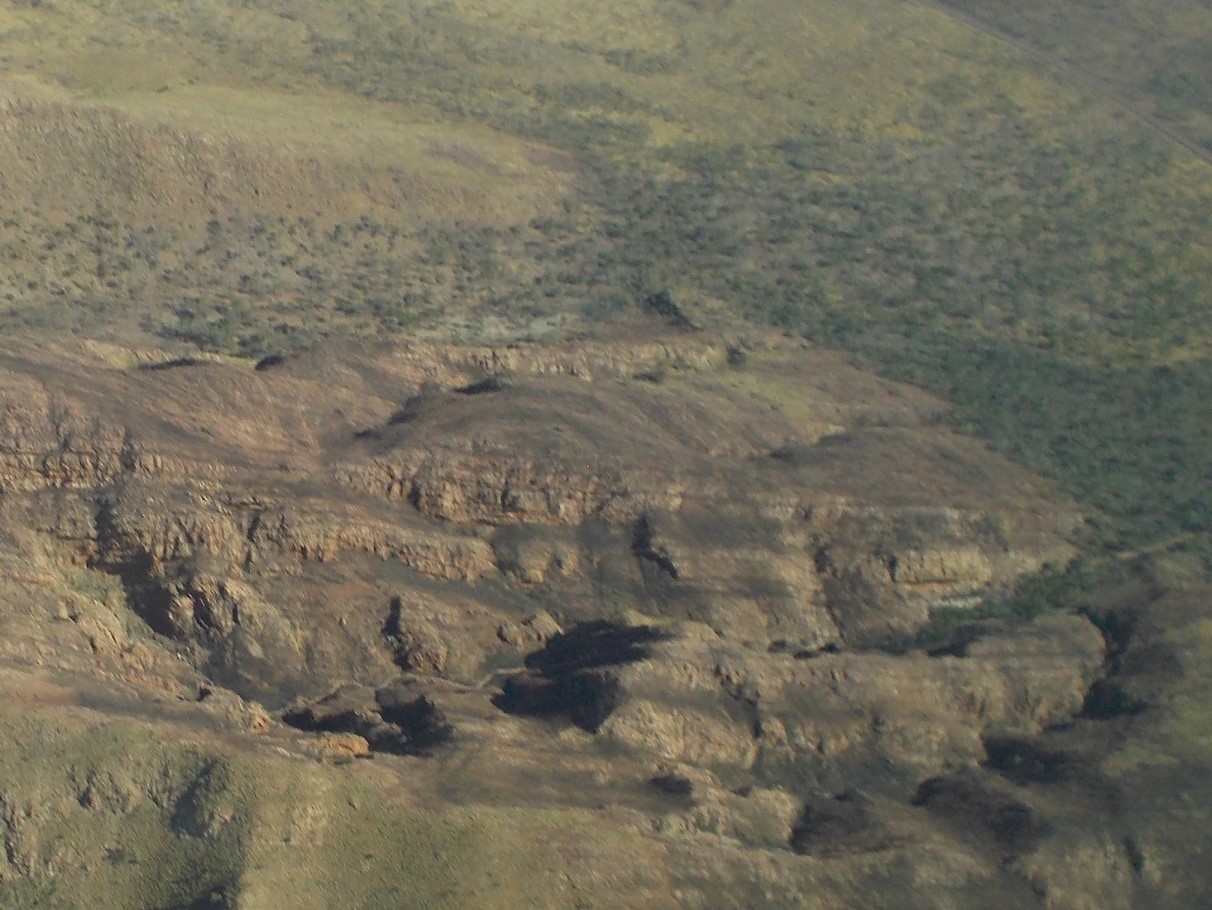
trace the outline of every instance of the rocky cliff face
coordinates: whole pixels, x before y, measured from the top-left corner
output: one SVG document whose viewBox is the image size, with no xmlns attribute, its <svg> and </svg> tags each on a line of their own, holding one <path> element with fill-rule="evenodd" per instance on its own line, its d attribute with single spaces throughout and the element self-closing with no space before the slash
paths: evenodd
<svg viewBox="0 0 1212 910">
<path fill-rule="evenodd" d="M 981 849 L 970 850 L 961 875 L 927 859 L 951 839 L 943 807 L 986 799 L 994 813 L 1023 800 L 946 777 L 986 762 L 989 736 L 1027 736 L 1077 715 L 1104 662 L 1104 639 L 1084 618 L 1052 616 L 1018 628 L 986 628 L 946 654 L 901 650 L 940 608 L 961 608 L 1049 561 L 1064 561 L 1076 511 L 1042 483 L 942 427 L 936 401 L 860 374 L 831 356 L 780 338 L 704 340 L 690 334 L 659 343 L 600 342 L 569 350 L 335 346 L 252 369 L 236 365 L 144 361 L 118 368 L 92 350 L 11 349 L 0 355 L 0 491 L 8 637 L 0 655 L 13 668 L 104 679 L 128 713 L 158 697 L 179 698 L 214 727 L 334 761 L 374 755 L 379 763 L 422 762 L 421 776 L 462 804 L 579 806 L 590 788 L 622 814 L 607 822 L 665 846 L 671 876 L 693 883 L 705 861 L 737 896 L 822 877 L 821 854 L 862 881 L 868 855 L 914 856 L 907 830 L 920 824 L 930 894 L 942 895 L 1008 874 Z M 730 856 L 763 857 L 761 871 L 741 876 Z M 681 904 L 709 900 L 688 884 Z"/>
</svg>

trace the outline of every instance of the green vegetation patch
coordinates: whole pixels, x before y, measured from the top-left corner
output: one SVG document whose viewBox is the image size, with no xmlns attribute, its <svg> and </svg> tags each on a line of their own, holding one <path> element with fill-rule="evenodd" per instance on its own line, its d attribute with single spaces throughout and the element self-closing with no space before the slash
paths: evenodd
<svg viewBox="0 0 1212 910">
<path fill-rule="evenodd" d="M 165 727 L 114 719 L 82 722 L 73 710 L 60 715 L 9 708 L 3 715 L 4 744 L 0 754 L 0 836 L 3 846 L 0 904 L 7 908 L 111 908 L 157 910 L 172 907 L 329 907 L 486 908 L 563 906 L 558 889 L 576 887 L 577 874 L 551 848 L 635 851 L 634 836 L 617 831 L 597 837 L 582 814 L 571 812 L 478 808 L 437 812 L 419 807 L 405 790 L 385 791 L 385 782 L 354 767 L 325 765 L 299 757 L 245 752 L 164 736 Z"/>
<path fill-rule="evenodd" d="M 928 6 L 888 3 L 638 0 L 619 6 L 556 10 L 543 0 L 511 5 L 356 0 L 341 7 L 259 0 L 237 6 L 215 0 L 168 11 L 125 0 L 98 11 L 67 0 L 13 12 L 1 42 L 13 73 L 27 66 L 63 88 L 171 127 L 175 117 L 232 128 L 263 119 L 281 141 L 334 161 L 351 150 L 335 138 L 309 139 L 308 122 L 331 128 L 337 98 L 357 97 L 367 153 L 378 160 L 396 154 L 467 169 L 489 184 L 507 184 L 513 167 L 571 174 L 562 203 L 486 222 L 465 218 L 465 201 L 393 212 L 219 211 L 207 216 L 205 238 L 136 217 L 128 207 L 57 215 L 34 206 L 14 211 L 1 238 L 0 323 L 9 329 L 135 335 L 249 357 L 342 333 L 421 332 L 455 337 L 473 322 L 501 324 L 520 338 L 532 326 L 627 322 L 652 295 L 708 302 L 704 327 L 771 324 L 844 349 L 884 373 L 910 379 L 957 401 L 961 423 L 1077 492 L 1106 516 L 1105 546 L 1133 547 L 1155 535 L 1207 532 L 1208 365 L 1212 352 L 1212 167 L 1178 128 L 1195 130 L 1206 106 L 1206 22 L 1188 0 L 1168 0 L 1165 16 L 1130 7 L 961 6 L 966 13 L 997 18 L 997 30 Z M 139 44 L 167 58 L 180 49 L 179 79 L 151 85 L 114 76 L 90 91 L 87 75 Z M 438 142 L 440 154 L 406 136 L 407 125 L 427 122 L 489 144 Z M 55 45 L 82 49 L 81 55 L 45 55 Z M 1094 35 L 1079 49 L 1063 35 Z M 1125 82 L 1107 86 L 1112 61 Z M 228 85 L 205 85 L 216 70 Z"/>
</svg>

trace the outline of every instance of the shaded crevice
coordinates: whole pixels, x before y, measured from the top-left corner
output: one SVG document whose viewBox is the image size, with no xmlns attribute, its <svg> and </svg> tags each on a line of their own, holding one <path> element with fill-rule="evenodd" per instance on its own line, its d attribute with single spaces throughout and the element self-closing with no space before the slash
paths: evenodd
<svg viewBox="0 0 1212 910">
<path fill-rule="evenodd" d="M 397 426 L 412 422 L 422 415 L 428 406 L 436 397 L 436 390 L 432 388 L 423 388 L 420 392 L 407 398 L 401 407 L 390 416 L 387 422 L 388 427 Z"/>
<path fill-rule="evenodd" d="M 955 774 L 930 778 L 920 783 L 911 803 L 947 820 L 957 827 L 991 840 L 1006 858 L 1015 858 L 1032 852 L 1052 830 L 1051 824 L 1030 807 L 1013 796 L 971 772 L 960 772 Z"/>
<path fill-rule="evenodd" d="M 262 511 L 258 511 L 251 516 L 245 534 L 245 539 L 251 544 L 256 544 L 256 536 L 263 522 L 265 513 Z"/>
<path fill-rule="evenodd" d="M 651 645 L 667 638 L 667 633 L 651 626 L 627 626 L 607 621 L 594 621 L 582 624 L 549 640 L 543 648 L 528 655 L 525 661 L 526 670 L 506 678 L 500 694 L 493 699 L 493 704 L 507 713 L 532 716 L 566 716 L 576 725 L 590 732 L 596 732 L 621 701 L 621 683 L 614 667 L 647 659 L 651 652 Z"/>
<path fill-rule="evenodd" d="M 792 466 L 800 466 L 806 461 L 807 452 L 804 446 L 791 444 L 786 444 L 772 449 L 767 453 L 768 457 L 774 461 Z"/>
<path fill-rule="evenodd" d="M 506 383 L 496 376 L 490 376 L 478 381 L 453 389 L 456 393 L 469 396 L 473 395 L 488 394 L 501 391 L 507 387 Z"/>
<path fill-rule="evenodd" d="M 1032 739 L 1022 737 L 991 735 L 984 738 L 986 756 L 984 766 L 1019 785 L 1067 783 L 1091 777 L 1096 771 L 1084 756 L 1074 752 L 1051 747 Z"/>
<path fill-rule="evenodd" d="M 645 515 L 639 518 L 634 526 L 631 548 L 633 555 L 639 560 L 650 563 L 671 579 L 678 580 L 679 572 L 670 555 L 663 549 L 659 549 L 654 546 L 654 532 L 650 518 Z"/>
<path fill-rule="evenodd" d="M 1103 612 L 1083 610 L 1082 614 L 1100 631 L 1106 644 L 1107 662 L 1112 673 L 1118 670 L 1121 659 L 1133 642 L 1137 631 L 1138 619 L 1136 612 L 1111 610 Z"/>
<path fill-rule="evenodd" d="M 1110 720 L 1136 716 L 1150 707 L 1146 700 L 1133 691 L 1133 676 L 1129 652 L 1136 644 L 1139 617 L 1133 610 L 1109 610 L 1104 612 L 1086 611 L 1082 612 L 1099 630 L 1105 640 L 1106 650 L 1102 676 L 1091 684 L 1086 693 L 1079 717 L 1091 720 Z M 1164 659 L 1150 661 L 1150 666 L 1143 668 L 1152 673 L 1159 672 L 1165 665 Z"/>
<path fill-rule="evenodd" d="M 342 687 L 314 702 L 282 714 L 283 722 L 299 730 L 316 733 L 349 733 L 364 737 L 372 750 L 400 755 L 427 756 L 454 740 L 455 730 L 444 712 L 429 696 L 418 692 L 408 680 L 401 680 L 376 690 L 354 685 Z"/>
<path fill-rule="evenodd" d="M 821 797 L 808 800 L 792 830 L 789 846 L 794 852 L 803 855 L 830 857 L 849 854 L 873 852 L 895 846 L 895 841 L 884 829 L 874 814 L 871 800 L 855 789 L 847 789 L 831 797 Z"/>
<path fill-rule="evenodd" d="M 637 662 L 651 656 L 651 645 L 668 639 L 668 633 L 656 627 L 643 625 L 629 626 L 606 620 L 596 620 L 579 624 L 569 631 L 555 636 L 541 649 L 528 655 L 525 661 L 525 666 L 551 677 L 590 668 Z"/>
<path fill-rule="evenodd" d="M 1135 878 L 1140 879 L 1143 875 L 1145 871 L 1147 863 L 1146 858 L 1137 840 L 1132 835 L 1126 835 L 1123 839 L 1123 847 L 1131 868 Z"/>
<path fill-rule="evenodd" d="M 128 564 L 120 567 L 114 573 L 123 586 L 125 598 L 132 611 L 156 634 L 175 640 L 181 640 L 180 632 L 171 621 L 172 594 L 164 585 L 150 577 L 150 567 L 136 567 Z"/>
<path fill-rule="evenodd" d="M 967 657 L 970 646 L 981 640 L 1001 626 L 993 622 L 976 621 L 963 624 L 954 629 L 943 643 L 927 648 L 925 653 L 931 657 Z"/>
<path fill-rule="evenodd" d="M 697 328 L 693 321 L 675 301 L 669 291 L 662 290 L 646 296 L 642 302 L 642 308 L 665 321 L 668 325 L 674 328 L 691 330 Z"/>
<path fill-rule="evenodd" d="M 648 784 L 660 793 L 668 796 L 690 801 L 694 792 L 694 784 L 688 777 L 672 772 L 666 772 L 655 775 L 648 780 Z"/>
<path fill-rule="evenodd" d="M 407 502 L 415 511 L 421 511 L 421 502 L 422 490 L 420 485 L 415 479 L 410 484 L 406 499 Z"/>
<path fill-rule="evenodd" d="M 885 557 L 885 564 L 889 580 L 893 585 L 898 584 L 899 557 L 894 554 Z"/>
<path fill-rule="evenodd" d="M 422 756 L 429 755 L 454 739 L 454 728 L 443 711 L 427 696 L 414 694 L 405 687 L 389 686 L 376 691 L 375 699 L 380 715 L 386 725 L 395 729 L 367 737 L 372 748 L 395 753 Z"/>
<path fill-rule="evenodd" d="M 162 581 L 156 577 L 150 556 L 141 553 L 133 558 L 115 559 L 106 557 L 107 551 L 117 550 L 113 543 L 120 536 L 114 520 L 112 503 L 103 500 L 97 504 L 94 521 L 98 543 L 98 552 L 88 562 L 88 567 L 116 578 L 122 586 L 126 602 L 132 611 L 156 634 L 173 639 L 181 638 L 169 617 L 172 595 Z"/>
<path fill-rule="evenodd" d="M 442 645 L 418 635 L 414 624 L 410 624 L 405 614 L 405 604 L 399 595 L 391 597 L 387 616 L 381 629 L 384 644 L 392 652 L 392 660 L 402 671 L 442 677 L 446 659 L 446 651 Z"/>
<path fill-rule="evenodd" d="M 254 370 L 259 372 L 268 370 L 286 363 L 288 359 L 283 353 L 272 353 L 261 358 L 256 364 Z"/>
<path fill-rule="evenodd" d="M 1079 717 L 1091 720 L 1111 720 L 1139 715 L 1149 707 L 1148 702 L 1129 691 L 1127 680 L 1108 677 L 1095 681 L 1087 691 Z"/>
<path fill-rule="evenodd" d="M 506 713 L 538 717 L 566 716 L 572 723 L 588 732 L 597 732 L 605 721 L 617 708 L 621 699 L 621 686 L 617 675 L 606 669 L 599 668 L 549 677 L 529 671 L 505 678 L 500 695 L 493 698 L 492 704 Z"/>
<path fill-rule="evenodd" d="M 389 639 L 397 639 L 403 632 L 402 624 L 403 604 L 402 599 L 397 595 L 391 598 L 389 605 L 388 615 L 382 627 L 382 634 Z"/>
<path fill-rule="evenodd" d="M 143 372 L 153 372 L 166 371 L 181 368 L 194 367 L 206 364 L 207 361 L 199 358 L 187 357 L 181 357 L 173 359 L 151 363 L 140 364 L 136 369 Z"/>
<path fill-rule="evenodd" d="M 815 659 L 822 656 L 838 654 L 843 652 L 843 648 L 839 643 L 833 642 L 829 642 L 819 647 L 802 649 L 794 652 L 792 656 L 797 660 L 808 660 Z"/>
</svg>

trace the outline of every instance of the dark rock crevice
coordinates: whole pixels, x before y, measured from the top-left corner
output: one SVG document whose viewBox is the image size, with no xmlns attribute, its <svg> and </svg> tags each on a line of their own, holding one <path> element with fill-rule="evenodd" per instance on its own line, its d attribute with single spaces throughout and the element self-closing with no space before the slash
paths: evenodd
<svg viewBox="0 0 1212 910">
<path fill-rule="evenodd" d="M 990 735 L 985 737 L 984 742 L 987 757 L 983 765 L 1018 785 L 1039 784 L 1063 784 L 1091 778 L 1097 772 L 1087 758 L 1078 752 L 1044 744 L 1036 739 L 1013 736 Z"/>
<path fill-rule="evenodd" d="M 423 756 L 430 755 L 453 740 L 455 732 L 446 715 L 431 698 L 416 691 L 406 679 L 374 690 L 356 685 L 344 686 L 316 701 L 285 712 L 282 717 L 284 722 L 300 730 L 318 733 L 353 733 L 366 739 L 372 750 L 401 755 Z"/>
<path fill-rule="evenodd" d="M 876 817 L 871 800 L 857 790 L 847 789 L 831 797 L 821 797 L 808 800 L 792 830 L 789 846 L 795 853 L 824 857 L 873 852 L 895 846 L 896 840 L 885 830 Z"/>
<path fill-rule="evenodd" d="M 96 503 L 94 522 L 98 547 L 87 562 L 88 567 L 116 578 L 122 586 L 126 603 L 151 631 L 163 637 L 180 640 L 181 634 L 170 618 L 172 594 L 155 571 L 151 557 L 147 553 L 129 551 L 119 543 L 120 536 L 113 513 L 113 503 L 107 499 L 102 499 Z"/>
<path fill-rule="evenodd" d="M 679 570 L 666 549 L 654 545 L 654 529 L 650 518 L 646 515 L 640 517 L 636 522 L 633 532 L 631 548 L 633 555 L 638 559 L 652 565 L 670 579 L 676 581 L 679 577 Z"/>
<path fill-rule="evenodd" d="M 684 330 L 693 330 L 698 327 L 682 308 L 677 304 L 668 290 L 660 290 L 645 297 L 642 302 L 643 309 L 662 319 L 671 327 Z"/>
<path fill-rule="evenodd" d="M 498 376 L 489 376 L 485 378 L 454 389 L 456 393 L 464 395 L 477 395 L 495 393 L 507 388 L 507 384 Z"/>
<path fill-rule="evenodd" d="M 930 778 L 920 784 L 912 800 L 913 805 L 924 808 L 954 825 L 990 841 L 1007 860 L 1032 853 L 1052 830 L 1051 824 L 1036 811 L 1007 790 L 973 772 L 969 771 Z"/>
<path fill-rule="evenodd" d="M 1089 686 L 1080 716 L 1090 720 L 1112 720 L 1137 716 L 1149 708 L 1148 692 L 1151 682 L 1176 675 L 1175 654 L 1167 647 L 1142 641 L 1139 632 L 1139 614 L 1131 609 L 1116 609 L 1099 612 L 1087 611 L 1083 614 L 1102 632 L 1107 648 L 1103 674 Z"/>
<path fill-rule="evenodd" d="M 495 706 L 508 713 L 535 716 L 567 716 L 576 726 L 595 733 L 620 703 L 621 687 L 618 675 L 610 668 L 647 659 L 652 645 L 666 638 L 668 633 L 651 626 L 628 626 L 602 620 L 582 624 L 549 640 L 543 648 L 530 654 L 525 661 L 526 670 L 505 679 L 501 693 L 492 700 Z"/>
</svg>

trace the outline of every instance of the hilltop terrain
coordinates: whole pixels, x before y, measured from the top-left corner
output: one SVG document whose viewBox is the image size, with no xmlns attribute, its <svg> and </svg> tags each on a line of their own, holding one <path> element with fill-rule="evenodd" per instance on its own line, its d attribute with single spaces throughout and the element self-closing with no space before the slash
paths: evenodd
<svg viewBox="0 0 1212 910">
<path fill-rule="evenodd" d="M 909 907 L 1184 908 L 1208 904 L 1207 848 L 1211 563 L 1212 24 L 1197 0 L 1138 4 L 699 0 L 342 3 L 10 0 L 0 7 L 0 676 L 5 695 L 0 768 L 0 905 L 16 907 Z"/>
<path fill-rule="evenodd" d="M 1125 907 L 1139 863 L 1172 863 L 1174 848 L 1106 808 L 1119 780 L 1096 748 L 1126 723 L 1113 657 L 1133 642 L 1112 638 L 1104 615 L 1018 609 L 979 619 L 982 593 L 1073 555 L 1066 538 L 1083 515 L 1054 488 L 942 427 L 943 403 L 852 369 L 836 356 L 774 335 L 731 339 L 668 333 L 658 340 L 486 348 L 362 342 L 330 345 L 248 367 L 105 346 L 11 345 L 0 355 L 6 708 L 6 906 L 264 906 L 291 893 L 291 906 L 574 906 L 576 901 L 615 906 L 798 906 L 809 892 L 851 904 L 913 885 L 924 907 L 954 897 L 1013 907 L 1034 889 L 1059 906 L 1092 888 Z M 1082 781 L 1059 804 L 1048 783 Z M 1073 851 L 1099 858 L 1073 879 Z M 1182 882 L 1164 876 L 1155 887 L 1186 895 Z M 969 619 L 952 630 L 934 618 L 958 613 Z M 570 856 L 549 852 L 553 827 Z"/>
</svg>

